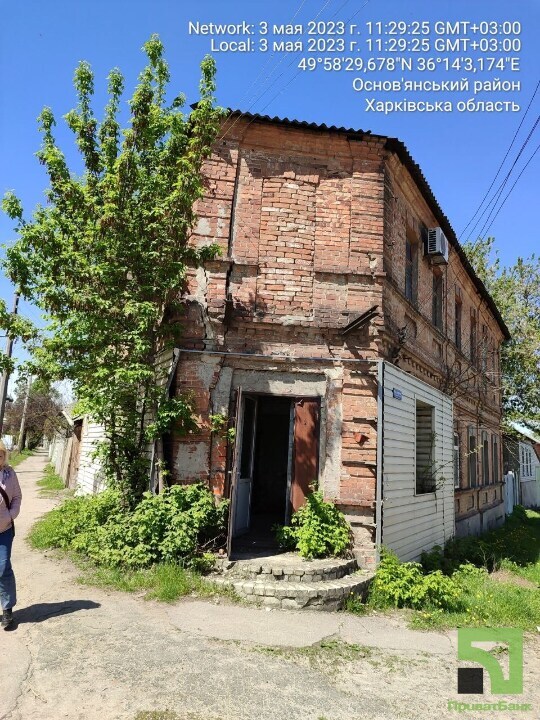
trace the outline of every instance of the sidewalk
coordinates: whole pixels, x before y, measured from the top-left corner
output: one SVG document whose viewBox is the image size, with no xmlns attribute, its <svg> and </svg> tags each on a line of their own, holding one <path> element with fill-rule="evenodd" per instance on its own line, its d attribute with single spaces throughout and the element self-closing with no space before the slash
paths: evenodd
<svg viewBox="0 0 540 720">
<path fill-rule="evenodd" d="M 14 547 L 13 562 L 18 584 L 19 603 L 14 613 L 17 624 L 15 631 L 0 633 L 0 720 L 136 720 L 140 711 L 171 711 L 178 720 L 342 720 L 453 717 L 446 710 L 447 699 L 456 699 L 456 656 L 454 634 L 418 633 L 407 629 L 397 617 L 355 617 L 347 614 L 277 611 L 189 599 L 170 606 L 127 594 L 77 584 L 77 571 L 69 561 L 30 549 L 23 539 L 34 520 L 55 505 L 53 500 L 40 497 L 35 484 L 48 460 L 44 453 L 26 459 L 17 469 L 23 490 L 23 503 Z M 540 655 L 536 650 L 528 655 L 524 676 L 533 679 L 540 664 Z M 315 644 L 324 639 L 330 640 L 322 649 Z"/>
</svg>

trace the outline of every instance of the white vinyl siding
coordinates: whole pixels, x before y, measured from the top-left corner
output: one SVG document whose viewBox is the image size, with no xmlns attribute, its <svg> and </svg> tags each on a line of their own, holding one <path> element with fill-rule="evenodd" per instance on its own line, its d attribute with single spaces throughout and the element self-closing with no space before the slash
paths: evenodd
<svg viewBox="0 0 540 720">
<path fill-rule="evenodd" d="M 443 545 L 454 533 L 454 469 L 453 446 L 453 404 L 451 398 L 394 366 L 384 362 L 383 443 L 383 514 L 382 543 L 396 552 L 402 560 L 418 559 L 422 551 L 429 550 L 436 544 Z M 433 408 L 432 454 L 434 485 L 434 492 L 416 494 L 416 411 L 417 401 Z"/>
<path fill-rule="evenodd" d="M 104 439 L 104 428 L 100 425 L 92 422 L 86 415 L 83 420 L 83 426 L 81 438 L 79 465 L 79 469 L 77 479 L 77 494 L 91 494 L 96 493 L 104 489 L 103 475 L 99 460 L 93 457 L 97 447 L 98 442 Z"/>
</svg>

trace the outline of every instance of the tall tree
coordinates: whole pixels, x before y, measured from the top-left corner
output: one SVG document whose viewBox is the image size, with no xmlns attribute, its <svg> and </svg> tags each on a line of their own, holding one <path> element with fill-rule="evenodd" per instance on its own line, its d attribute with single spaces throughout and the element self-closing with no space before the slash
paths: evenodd
<svg viewBox="0 0 540 720">
<path fill-rule="evenodd" d="M 49 383 L 38 379 L 30 385 L 26 377 L 21 376 L 16 385 L 14 402 L 9 405 L 6 414 L 6 432 L 17 437 L 16 445 L 22 450 L 25 446 L 33 447 L 45 437 L 51 439 L 53 434 L 57 430 L 65 429 L 66 425 L 65 419 L 62 415 L 62 401 L 60 393 Z M 25 413 L 24 432 L 24 437 L 20 435 L 21 421 Z M 24 414 L 25 401 L 27 406 Z"/>
<path fill-rule="evenodd" d="M 55 120 L 51 110 L 45 107 L 39 119 L 43 141 L 38 157 L 48 173 L 47 206 L 38 206 L 30 221 L 25 220 L 21 203 L 11 192 L 4 197 L 3 208 L 17 222 L 18 240 L 7 252 L 6 270 L 25 298 L 36 303 L 51 319 L 34 356 L 35 368 L 48 378 L 72 380 L 80 408 L 105 426 L 107 439 L 102 454 L 106 476 L 124 491 L 126 498 L 136 499 L 147 486 L 146 446 L 149 439 L 146 419 L 150 413 L 157 420 L 151 425 L 155 433 L 174 421 L 187 425 L 192 421 L 189 399 L 162 400 L 155 360 L 159 351 L 176 340 L 181 328 L 167 319 L 176 312 L 188 268 L 218 254 L 216 245 L 196 250 L 187 241 L 195 219 L 193 204 L 202 194 L 201 164 L 210 152 L 221 121 L 221 111 L 215 105 L 215 64 L 209 56 L 201 63 L 200 100 L 187 116 L 181 110 L 186 100 L 181 94 L 167 104 L 168 68 L 159 38 L 154 36 L 142 47 L 149 60 L 129 101 L 131 119 L 124 130 L 119 120 L 124 81 L 118 69 L 111 70 L 108 80 L 109 100 L 100 123 L 93 114 L 94 77 L 89 64 L 81 61 L 73 77 L 79 104 L 64 117 L 75 138 L 85 168 L 82 176 L 71 171 L 53 135 Z"/>
<path fill-rule="evenodd" d="M 512 336 L 511 340 L 504 344 L 502 350 L 502 382 L 504 419 L 522 422 L 534 428 L 540 428 L 540 259 L 533 254 L 528 259 L 519 258 L 513 266 L 503 268 L 494 245 L 494 238 L 479 238 L 476 242 L 466 244 L 464 248 L 473 266 L 495 301 Z"/>
</svg>

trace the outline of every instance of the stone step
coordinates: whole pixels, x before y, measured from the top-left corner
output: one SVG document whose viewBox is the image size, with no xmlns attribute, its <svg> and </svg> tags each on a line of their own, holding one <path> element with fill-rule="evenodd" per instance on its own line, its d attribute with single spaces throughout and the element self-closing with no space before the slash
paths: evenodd
<svg viewBox="0 0 540 720">
<path fill-rule="evenodd" d="M 254 559 L 232 561 L 218 560 L 216 567 L 217 571 L 231 577 L 255 580 L 264 579 L 271 579 L 277 582 L 307 583 L 336 580 L 346 576 L 358 569 L 356 559 L 345 559 L 333 558 L 321 560 L 306 560 L 294 554 L 286 554 L 273 557 L 266 557 L 258 560 Z"/>
<path fill-rule="evenodd" d="M 365 598 L 374 574 L 364 571 L 360 571 L 337 579 L 312 582 L 301 582 L 279 581 L 267 576 L 255 580 L 234 578 L 229 576 L 217 576 L 211 580 L 218 584 L 232 586 L 238 595 L 247 601 L 265 606 L 284 609 L 307 609 L 332 611 L 340 609 L 349 595 L 353 594 Z"/>
</svg>

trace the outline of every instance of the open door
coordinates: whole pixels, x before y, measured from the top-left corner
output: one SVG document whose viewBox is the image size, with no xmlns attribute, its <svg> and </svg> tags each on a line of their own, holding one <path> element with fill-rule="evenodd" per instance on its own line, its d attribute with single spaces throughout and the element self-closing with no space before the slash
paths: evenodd
<svg viewBox="0 0 540 720">
<path fill-rule="evenodd" d="M 227 542 L 227 556 L 231 557 L 233 529 L 235 518 L 235 503 L 238 457 L 238 435 L 240 426 L 239 422 L 242 404 L 242 388 L 238 387 L 235 393 L 235 406 L 231 408 L 232 412 L 228 415 L 231 419 L 234 411 L 234 423 L 233 427 L 236 436 L 232 444 L 231 455 L 229 461 L 229 512 Z"/>
<path fill-rule="evenodd" d="M 318 477 L 319 412 L 319 399 L 297 399 L 294 404 L 294 455 L 292 464 L 293 468 L 291 481 L 290 504 L 292 511 L 296 511 L 304 504 L 306 496 L 310 493 L 310 486 Z"/>
<path fill-rule="evenodd" d="M 255 436 L 257 413 L 257 401 L 254 397 L 244 396 L 240 415 L 238 456 L 237 467 L 237 476 L 235 482 L 235 504 L 232 533 L 233 538 L 248 532 L 250 520 L 251 497 L 253 478 Z"/>
<path fill-rule="evenodd" d="M 228 552 L 230 556 L 232 539 L 247 532 L 249 528 L 254 461 L 254 452 L 257 412 L 257 398 L 243 395 L 242 389 L 238 387 L 236 395 L 236 441 L 234 446 L 231 470 L 231 483 L 228 540 Z"/>
</svg>

